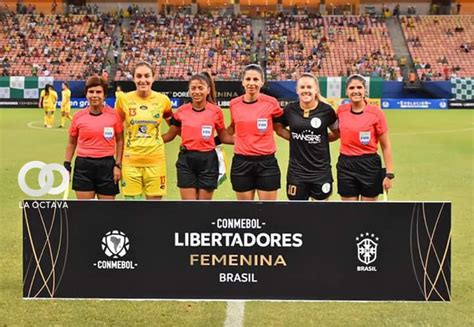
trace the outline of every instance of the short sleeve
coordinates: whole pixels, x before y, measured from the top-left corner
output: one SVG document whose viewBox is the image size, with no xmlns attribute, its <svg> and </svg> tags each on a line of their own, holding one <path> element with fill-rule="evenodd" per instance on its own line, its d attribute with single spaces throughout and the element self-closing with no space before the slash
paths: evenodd
<svg viewBox="0 0 474 327">
<path fill-rule="evenodd" d="M 168 97 L 164 95 L 165 106 L 164 107 L 163 114 L 163 118 L 166 119 L 171 118 L 173 115 L 172 109 L 172 105 L 171 101 Z"/>
<path fill-rule="evenodd" d="M 272 102 L 273 107 L 272 109 L 271 116 L 274 118 L 279 117 L 283 115 L 283 111 L 282 109 L 276 100 L 276 98 L 274 102 Z"/>
<path fill-rule="evenodd" d="M 78 135 L 78 117 L 77 113 L 75 116 L 74 114 L 69 130 L 69 135 L 73 137 L 77 137 Z M 82 110 L 86 110 L 88 109 L 84 109 Z"/>
<path fill-rule="evenodd" d="M 118 112 L 114 111 L 115 119 L 116 117 L 116 122 L 114 126 L 114 129 L 115 133 L 121 133 L 123 130 L 123 123 L 122 123 L 120 115 L 119 116 Z"/>
<path fill-rule="evenodd" d="M 216 112 L 216 116 L 215 129 L 219 131 L 223 130 L 225 128 L 224 123 L 224 116 L 221 109 L 219 107 L 218 110 Z"/>
<path fill-rule="evenodd" d="M 121 96 L 117 98 L 116 97 L 115 107 L 114 105 L 115 110 L 119 115 L 120 117 L 120 114 L 124 116 L 125 116 L 123 100 L 124 98 L 125 97 Z"/>
<path fill-rule="evenodd" d="M 388 130 L 387 122 L 386 121 L 385 114 L 382 109 L 378 108 L 376 108 L 377 118 L 375 125 L 376 134 L 381 135 L 387 132 Z"/>
<path fill-rule="evenodd" d="M 337 117 L 336 113 L 332 107 L 330 106 L 329 106 L 328 123 L 328 125 L 332 125 L 337 121 Z"/>
</svg>

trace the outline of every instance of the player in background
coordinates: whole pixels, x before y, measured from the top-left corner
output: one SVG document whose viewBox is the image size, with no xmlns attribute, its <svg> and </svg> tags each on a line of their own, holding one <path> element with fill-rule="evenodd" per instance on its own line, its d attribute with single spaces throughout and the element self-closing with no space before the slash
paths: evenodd
<svg viewBox="0 0 474 327">
<path fill-rule="evenodd" d="M 58 97 L 56 92 L 51 84 L 46 84 L 44 90 L 41 91 L 40 95 L 39 106 L 44 109 L 44 124 L 45 128 L 52 128 L 54 124 L 54 113 L 56 108 L 56 104 Z"/>
<path fill-rule="evenodd" d="M 365 99 L 366 91 L 366 81 L 363 76 L 357 74 L 348 77 L 346 91 L 351 103 L 340 105 L 337 112 L 340 134 L 340 154 L 337 165 L 338 192 L 342 200 L 355 201 L 376 201 L 379 195 L 392 187 L 392 179 L 395 177 L 393 167 L 391 143 L 389 138 L 387 124 L 384 112 L 377 106 L 369 105 Z M 386 169 L 382 169 L 381 158 L 377 153 L 379 141 L 381 146 Z"/>
<path fill-rule="evenodd" d="M 113 109 L 104 104 L 107 88 L 107 82 L 100 77 L 92 76 L 86 82 L 86 97 L 89 103 L 89 107 L 76 113 L 73 118 L 69 131 L 69 139 L 66 150 L 64 166 L 71 173 L 71 161 L 77 149 L 77 156 L 75 161 L 72 188 L 76 193 L 77 199 L 92 199 L 96 197 L 100 199 L 114 199 L 119 192 L 119 184 L 121 177 L 121 160 L 123 148 L 123 127 L 120 117 Z"/>
<path fill-rule="evenodd" d="M 335 111 L 320 94 L 318 79 L 313 74 L 305 73 L 297 80 L 296 92 L 300 100 L 289 104 L 284 108 L 284 114 L 274 123 L 277 134 L 288 140 L 290 149 L 289 162 L 287 174 L 287 196 L 289 200 L 307 200 L 311 198 L 317 200 L 327 200 L 332 192 L 332 185 L 333 179 L 331 169 L 331 162 L 329 145 L 330 141 L 337 139 L 338 135 L 337 120 Z M 329 128 L 331 132 L 327 133 Z"/>
<path fill-rule="evenodd" d="M 283 112 L 275 98 L 259 93 L 264 83 L 264 75 L 261 66 L 252 64 L 244 68 L 242 84 L 246 93 L 230 101 L 231 123 L 228 128 L 229 135 L 234 135 L 235 144 L 231 170 L 231 182 L 238 200 L 254 200 L 256 192 L 260 200 L 277 200 L 277 191 L 280 187 L 280 179 L 281 175 L 277 160 L 275 156 L 276 148 L 273 132 L 273 119 L 281 116 Z"/>
<path fill-rule="evenodd" d="M 177 173 L 177 182 L 182 200 L 211 200 L 214 191 L 218 186 L 218 158 L 215 150 L 216 146 L 214 139 L 216 132 L 222 142 L 229 144 L 233 144 L 233 137 L 228 134 L 225 128 L 222 110 L 216 104 L 216 94 L 215 85 L 211 77 L 206 71 L 192 76 L 189 82 L 189 92 L 192 102 L 181 106 L 173 115 L 168 132 L 162 136 L 165 143 L 174 139 L 177 135 L 181 135 L 181 141 L 180 152 L 176 163 Z"/>
<path fill-rule="evenodd" d="M 62 128 L 65 126 L 66 119 L 72 120 L 72 117 L 70 113 L 71 109 L 71 92 L 69 88 L 69 84 L 67 82 L 63 82 L 62 85 L 62 90 L 61 95 L 62 93 L 61 110 L 61 123 L 59 127 Z"/>
<path fill-rule="evenodd" d="M 167 188 L 166 163 L 164 145 L 160 130 L 163 121 L 169 122 L 172 115 L 170 99 L 165 95 L 151 90 L 155 77 L 155 71 L 152 65 L 146 62 L 140 62 L 134 67 L 133 77 L 136 87 L 135 91 L 126 93 L 117 99 L 115 108 L 121 117 L 124 124 L 124 134 L 125 132 L 122 178 L 122 191 L 126 199 L 141 199 L 144 194 L 147 199 L 160 200 L 166 193 Z"/>
<path fill-rule="evenodd" d="M 123 92 L 120 85 L 117 85 L 116 87 L 115 94 L 116 102 L 117 100 L 117 99 L 125 94 L 125 92 Z"/>
</svg>

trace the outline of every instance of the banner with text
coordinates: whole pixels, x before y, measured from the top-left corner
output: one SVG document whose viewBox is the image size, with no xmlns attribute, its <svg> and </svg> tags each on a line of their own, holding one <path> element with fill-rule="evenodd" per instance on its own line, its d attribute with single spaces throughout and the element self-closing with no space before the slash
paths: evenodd
<svg viewBox="0 0 474 327">
<path fill-rule="evenodd" d="M 28 298 L 119 298 L 142 299 L 264 299 L 287 300 L 360 300 L 449 301 L 451 296 L 450 249 L 451 203 L 420 203 L 272 202 L 198 201 L 192 202 L 170 201 L 23 201 L 23 263 L 24 279 L 23 297 Z"/>
</svg>

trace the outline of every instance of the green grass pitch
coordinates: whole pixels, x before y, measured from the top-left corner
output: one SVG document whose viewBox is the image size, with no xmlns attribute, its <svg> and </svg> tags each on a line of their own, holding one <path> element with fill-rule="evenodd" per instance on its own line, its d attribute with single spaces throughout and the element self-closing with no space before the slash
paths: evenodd
<svg viewBox="0 0 474 327">
<path fill-rule="evenodd" d="M 400 302 L 378 303 L 329 302 L 247 302 L 245 309 L 245 326 L 417 326 L 474 326 L 474 320 L 474 241 L 473 203 L 474 153 L 474 111 L 395 111 L 386 111 L 393 148 L 396 178 L 389 196 L 389 200 L 443 200 L 452 201 L 452 301 L 448 303 L 404 303 Z M 67 139 L 66 129 L 43 129 L 42 124 L 42 110 L 19 110 L 5 109 L 0 111 L 0 227 L 1 260 L 0 309 L 0 326 L 49 325 L 99 325 L 222 326 L 226 312 L 226 302 L 120 301 L 34 301 L 22 300 L 22 252 L 21 213 L 18 202 L 26 197 L 18 187 L 17 176 L 22 165 L 28 161 L 37 160 L 62 163 Z M 174 163 L 177 158 L 179 139 L 167 145 L 169 199 L 179 199 Z M 288 144 L 278 138 L 278 159 L 283 173 L 282 185 L 285 185 L 284 177 L 288 158 Z M 215 193 L 215 199 L 234 199 L 228 179 Z M 338 142 L 331 145 L 333 167 L 337 159 Z M 37 176 L 28 175 L 29 185 L 35 185 Z M 284 189 L 279 191 L 279 199 L 285 199 Z M 227 156 L 230 163 L 232 148 L 227 148 Z M 339 200 L 336 192 L 330 200 Z M 56 125 L 59 121 L 59 113 L 56 113 Z"/>
</svg>

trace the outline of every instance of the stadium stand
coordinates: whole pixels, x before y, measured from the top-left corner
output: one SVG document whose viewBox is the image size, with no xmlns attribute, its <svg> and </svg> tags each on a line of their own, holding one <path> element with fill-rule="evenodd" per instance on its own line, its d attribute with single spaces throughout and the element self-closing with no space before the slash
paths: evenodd
<svg viewBox="0 0 474 327">
<path fill-rule="evenodd" d="M 402 27 L 418 76 L 422 80 L 447 80 L 453 77 L 474 77 L 474 16 L 463 15 L 461 16 L 402 16 L 400 19 Z"/>
<path fill-rule="evenodd" d="M 218 80 L 239 79 L 238 75 L 243 67 L 255 59 L 252 54 L 253 34 L 251 26 L 251 19 L 243 16 L 212 16 L 208 15 L 192 16 L 182 15 L 170 16 L 158 15 L 152 12 L 142 11 L 132 16 L 130 26 L 130 30 L 123 34 L 125 38 L 116 79 L 121 80 L 131 79 L 131 72 L 135 63 L 141 60 L 145 60 L 151 63 L 156 67 L 158 79 L 181 80 L 186 79 L 195 73 L 207 70 Z"/>
<path fill-rule="evenodd" d="M 108 14 L 94 15 L 55 15 L 33 14 L 18 15 L 13 13 L 6 13 L 1 21 L 5 21 L 0 28 L 0 56 L 1 74 L 5 76 L 13 75 L 20 76 L 52 76 L 56 79 L 65 80 L 83 79 L 92 74 L 101 72 L 111 40 L 111 34 L 115 28 L 116 21 L 114 17 Z"/>
<path fill-rule="evenodd" d="M 381 17 L 357 16 L 329 16 L 308 18 L 304 16 L 281 15 L 266 21 L 266 44 L 268 60 L 267 73 L 270 78 L 279 80 L 292 79 L 304 72 L 310 72 L 325 76 L 345 76 L 355 73 L 380 77 L 392 80 L 400 78 L 400 73 L 386 25 Z"/>
</svg>

